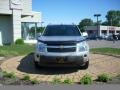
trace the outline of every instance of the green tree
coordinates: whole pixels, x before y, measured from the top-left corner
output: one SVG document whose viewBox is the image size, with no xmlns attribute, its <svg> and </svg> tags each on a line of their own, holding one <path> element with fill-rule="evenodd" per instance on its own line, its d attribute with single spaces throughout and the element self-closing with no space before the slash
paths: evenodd
<svg viewBox="0 0 120 90">
<path fill-rule="evenodd" d="M 106 26 L 109 24 L 107 23 L 109 22 L 105 21 L 100 24 Z"/>
<path fill-rule="evenodd" d="M 38 33 L 42 33 L 45 27 L 37 27 L 36 29 L 38 30 L 36 32 Z M 29 32 L 34 35 L 35 34 L 35 27 L 32 27 Z"/>
<path fill-rule="evenodd" d="M 98 25 L 101 25 L 102 23 L 102 21 L 100 19 L 98 22 Z M 96 26 L 97 26 L 97 22 L 94 22 L 93 25 Z"/>
<path fill-rule="evenodd" d="M 111 10 L 107 12 L 106 19 L 107 19 L 108 25 L 116 26 L 120 26 L 120 10 Z"/>
<path fill-rule="evenodd" d="M 79 26 L 79 27 L 82 33 L 83 32 L 85 31 L 84 27 L 86 26 L 90 26 L 94 24 L 93 22 L 94 21 L 88 18 L 86 18 L 82 20 L 81 21 L 78 26 Z"/>
<path fill-rule="evenodd" d="M 45 27 L 38 27 L 37 29 L 37 33 L 42 33 L 44 31 Z"/>
</svg>

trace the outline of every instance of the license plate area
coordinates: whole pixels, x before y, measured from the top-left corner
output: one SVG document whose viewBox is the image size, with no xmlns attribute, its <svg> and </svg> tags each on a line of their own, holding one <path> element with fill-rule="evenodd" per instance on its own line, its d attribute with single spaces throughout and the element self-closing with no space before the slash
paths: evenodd
<svg viewBox="0 0 120 90">
<path fill-rule="evenodd" d="M 61 64 L 65 63 L 65 58 L 63 57 L 59 57 L 61 58 L 57 58 L 57 63 Z"/>
</svg>

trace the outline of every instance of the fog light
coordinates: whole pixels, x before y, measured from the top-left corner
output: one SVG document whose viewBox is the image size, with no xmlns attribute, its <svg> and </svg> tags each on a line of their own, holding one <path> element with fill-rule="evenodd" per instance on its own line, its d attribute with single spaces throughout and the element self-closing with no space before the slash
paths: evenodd
<svg viewBox="0 0 120 90">
<path fill-rule="evenodd" d="M 85 57 L 87 57 L 86 53 L 84 56 Z"/>
<path fill-rule="evenodd" d="M 37 53 L 36 57 L 39 58 L 39 55 Z"/>
</svg>

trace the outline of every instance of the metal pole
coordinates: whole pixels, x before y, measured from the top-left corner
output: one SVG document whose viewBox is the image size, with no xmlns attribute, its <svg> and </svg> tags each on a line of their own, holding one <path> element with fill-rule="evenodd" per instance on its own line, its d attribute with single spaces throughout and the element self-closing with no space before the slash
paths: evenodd
<svg viewBox="0 0 120 90">
<path fill-rule="evenodd" d="M 98 18 L 102 15 L 100 14 L 96 14 L 93 16 L 97 17 L 97 32 L 97 36 L 99 36 L 99 23 L 98 22 L 99 22 Z"/>
<path fill-rule="evenodd" d="M 99 31 L 98 20 L 98 15 L 97 17 L 97 38 L 99 35 Z"/>
</svg>

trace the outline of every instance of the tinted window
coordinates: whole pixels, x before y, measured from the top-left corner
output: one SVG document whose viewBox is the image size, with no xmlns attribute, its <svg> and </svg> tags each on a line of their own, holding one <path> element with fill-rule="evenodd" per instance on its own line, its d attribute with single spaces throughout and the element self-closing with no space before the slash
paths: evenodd
<svg viewBox="0 0 120 90">
<path fill-rule="evenodd" d="M 44 36 L 81 36 L 81 35 L 78 28 L 76 27 L 78 26 L 72 25 L 50 25 L 52 26 L 47 26 L 47 27 L 43 35 Z"/>
</svg>

